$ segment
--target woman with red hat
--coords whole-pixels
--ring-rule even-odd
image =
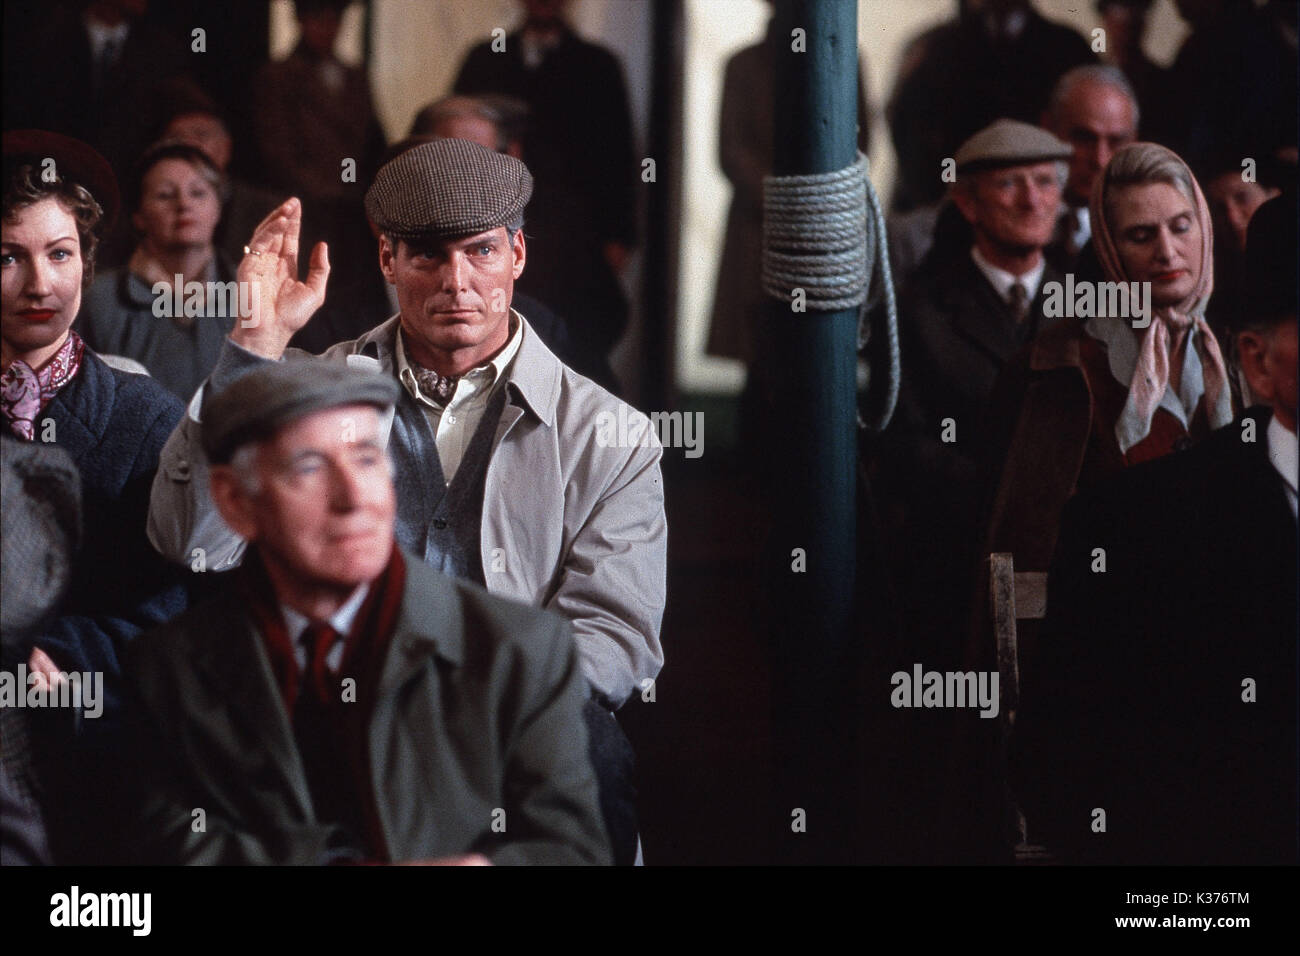
[[[26,665],[33,677],[29,685],[56,686],[74,672],[81,674],[82,697],[75,722],[45,711],[29,718],[39,772],[51,802],[46,805],[56,860],[94,860],[99,839],[114,829],[84,804],[61,807],[59,799],[86,792],[98,772],[109,772],[120,715],[120,657],[124,644],[141,631],[170,619],[187,606],[183,570],[169,567],[150,546],[145,533],[149,490],[163,444],[183,413],[183,404],[148,376],[128,374],[109,367],[71,329],[92,276],[98,233],[110,224],[119,201],[113,175],[104,159],[80,141],[41,131],[4,133],[3,208],[0,245],[0,425],[19,440],[57,445],[70,455],[81,475],[84,533],[64,605],[38,637]],[[4,575],[39,575],[42,569],[4,566]],[[98,700],[84,692],[99,687]]]

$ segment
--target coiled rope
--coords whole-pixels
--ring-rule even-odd
[[[801,289],[805,308],[815,311],[859,310],[857,348],[859,355],[872,339],[868,304],[883,297],[887,363],[880,409],[864,420],[859,407],[858,426],[876,431],[883,430],[891,419],[897,400],[900,373],[896,302],[886,250],[885,224],[878,197],[870,181],[868,158],[859,151],[855,164],[829,173],[780,177],[764,177],[762,287],[766,294],[785,303],[794,303]]]

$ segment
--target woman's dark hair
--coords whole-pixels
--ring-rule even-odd
[[[227,197],[227,184],[225,178],[206,153],[194,146],[174,140],[167,140],[150,147],[140,158],[127,185],[127,208],[133,212],[138,211],[143,197],[143,183],[149,172],[160,163],[173,158],[187,162],[199,171],[216,192],[219,202],[224,203]]]
[[[95,231],[103,216],[103,209],[87,189],[80,185],[55,174],[50,182],[44,179],[41,171],[30,162],[6,163],[4,171],[3,222],[16,223],[20,211],[49,198],[57,199],[62,207],[72,215],[76,223],[83,266],[82,287],[87,289],[93,280],[95,256],[99,241]]]

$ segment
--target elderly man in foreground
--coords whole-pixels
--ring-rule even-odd
[[[129,670],[140,700],[136,716],[148,737],[135,752],[144,765],[140,842],[149,860],[173,863],[330,863],[334,862],[557,863],[609,862],[581,713],[586,690],[567,623],[555,615],[490,596],[479,587],[455,581],[404,554],[393,542],[396,500],[382,430],[400,389],[389,377],[317,361],[268,365],[242,378],[209,404],[202,430],[213,499],[225,522],[251,545],[238,572],[221,577],[217,596],[133,645]]]

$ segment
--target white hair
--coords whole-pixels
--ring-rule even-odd
[[[1049,102],[1047,114],[1053,125],[1059,127],[1063,105],[1073,88],[1083,82],[1091,82],[1113,88],[1126,97],[1132,108],[1133,126],[1135,133],[1139,125],[1140,115],[1139,104],[1135,90],[1123,72],[1117,67],[1107,64],[1086,64],[1072,69],[1063,74],[1054,87]]]
[[[237,449],[231,456],[229,464],[243,492],[250,497],[256,497],[262,492],[261,483],[257,468],[261,442],[248,442]],[[390,477],[395,473],[391,441],[383,446],[383,457],[387,472]]]
[[[261,483],[257,471],[257,457],[260,449],[258,443],[250,442],[239,447],[232,455],[229,464],[242,490],[251,497],[257,496],[261,490]]]

